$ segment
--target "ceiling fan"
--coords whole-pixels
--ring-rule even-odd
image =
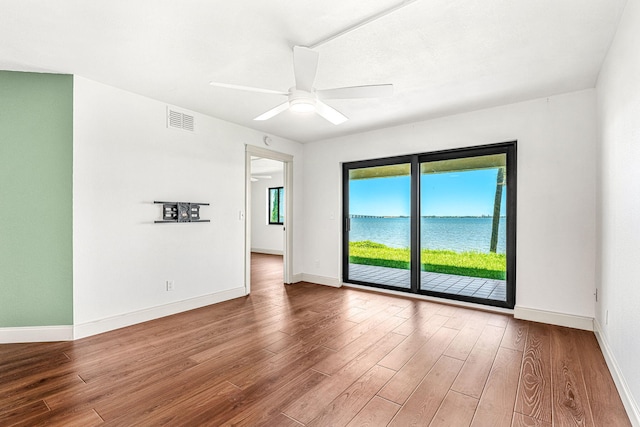
[[[267,120],[289,109],[294,112],[301,113],[308,113],[315,112],[336,126],[348,120],[346,116],[323,101],[327,99],[373,98],[393,95],[393,84],[387,84],[355,86],[320,90],[316,90],[313,86],[317,71],[319,53],[306,47],[296,46],[293,49],[293,57],[295,81],[295,86],[291,87],[287,92],[214,82],[209,83],[214,86],[260,93],[275,94],[287,96],[288,100],[253,119],[260,121]]]

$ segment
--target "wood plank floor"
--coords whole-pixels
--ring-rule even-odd
[[[626,426],[630,425],[593,333],[516,320],[510,316],[350,289],[338,289],[310,284],[282,285],[282,257],[254,254],[252,295],[73,342],[0,345],[0,425],[109,426],[203,425],[292,426]]]

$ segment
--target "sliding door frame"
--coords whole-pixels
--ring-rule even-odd
[[[342,194],[343,201],[342,230],[342,252],[343,282],[367,286],[373,286],[387,289],[398,290],[406,290],[406,288],[388,286],[355,280],[349,279],[349,244],[348,233],[350,229],[349,206],[349,170],[355,169],[411,163],[411,174],[413,182],[413,166],[415,156],[409,155],[392,157],[343,163],[343,171]],[[412,181],[411,208],[412,215],[415,208],[413,205],[414,202],[413,185]],[[413,273],[411,276],[411,287],[413,290],[414,284]],[[411,226],[412,240],[413,238],[413,220]],[[413,269],[413,259],[411,265]]]
[[[417,154],[343,163],[343,191],[342,258],[343,282],[366,286],[437,297],[512,309],[515,305],[516,277],[516,241],[517,173],[516,140],[502,143],[437,151]],[[420,213],[420,163],[483,156],[494,154],[506,154],[506,215],[507,219],[506,230],[507,273],[506,282],[506,301],[435,292],[420,289],[420,279],[421,267],[420,252],[421,220]],[[356,280],[349,278],[349,231],[350,227],[349,208],[349,172],[354,169],[393,165],[403,163],[411,163],[411,260],[410,264],[411,274],[410,288],[390,286]]]

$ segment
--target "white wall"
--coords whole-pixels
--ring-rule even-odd
[[[637,330],[640,325],[640,233],[640,53],[639,49],[640,33],[640,1],[629,0],[614,40],[599,76],[597,87],[599,122],[599,181],[598,192],[599,266],[597,280],[599,291],[599,300],[596,306],[596,319],[604,339],[605,355],[608,350],[614,366],[613,372],[621,375],[624,398],[625,391],[629,399],[627,409],[635,415],[636,421],[640,426],[640,413],[637,402],[640,397],[640,364],[637,359],[640,352],[640,335]]]
[[[262,145],[262,134],[245,128],[195,113],[196,130],[194,134],[166,127],[166,104],[76,76],[74,83],[74,236],[74,324],[80,325],[120,316],[143,312],[197,298],[218,295],[225,299],[244,291],[244,222],[239,216],[245,205],[245,144]],[[152,204],[154,200],[208,202],[212,205],[201,209],[201,217],[212,222],[192,224],[153,224],[161,215],[161,206]],[[294,155],[294,163],[302,159],[302,145],[273,137],[273,150]],[[302,221],[294,223],[294,248],[301,250]],[[301,201],[294,205],[295,217],[302,218]],[[165,290],[166,280],[174,280],[175,290],[171,292]],[[300,271],[299,261],[294,258],[294,273]],[[293,178],[303,180],[299,171]]]
[[[273,187],[283,187],[283,172],[270,172],[271,179],[261,179],[251,183],[252,210],[251,221],[252,225],[251,232],[251,245],[252,251],[263,253],[282,254],[284,245],[284,233],[282,225],[268,224],[268,188]]]
[[[308,274],[327,277],[327,282],[340,279],[341,172],[339,167],[342,162],[517,140],[518,171],[517,236],[517,280],[516,303],[518,307],[592,318],[594,314],[595,210],[595,90],[586,90],[579,92],[391,128],[368,133],[305,144],[305,254],[304,271]]]

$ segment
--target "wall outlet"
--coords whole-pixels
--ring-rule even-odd
[[[174,281],[172,280],[167,280],[166,283],[166,291],[174,291]]]

